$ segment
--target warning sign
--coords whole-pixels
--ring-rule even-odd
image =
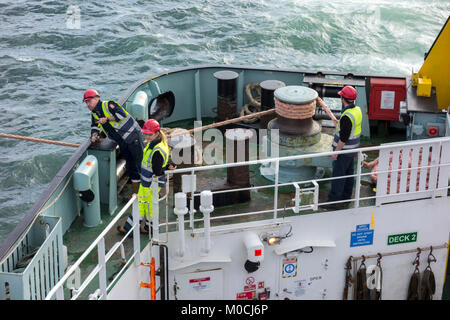
[[[287,259],[283,259],[282,270],[282,276],[283,278],[294,277],[297,275],[297,258],[291,258]]]
[[[203,277],[205,278],[190,279],[189,282],[190,285],[193,289],[198,290],[204,290],[208,288],[210,284],[210,277]]]
[[[238,293],[236,299],[239,300],[254,300],[252,299],[256,298],[256,291],[251,291],[249,292],[244,292]]]

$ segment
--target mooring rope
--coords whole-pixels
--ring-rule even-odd
[[[275,109],[277,114],[285,118],[292,119],[306,119],[314,117],[316,106],[316,102],[315,100],[309,103],[305,104],[301,104],[299,105],[286,103],[281,101],[274,97],[275,105]]]

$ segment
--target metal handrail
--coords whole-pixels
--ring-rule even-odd
[[[46,296],[44,300],[50,300],[56,295],[57,300],[63,300],[64,298],[63,286],[67,279],[72,275],[82,262],[94,249],[97,246],[99,262],[92,272],[91,272],[72,298],[74,301],[82,292],[97,274],[100,274],[99,278],[100,286],[100,299],[106,299],[107,292],[106,281],[106,263],[112,255],[112,251],[116,251],[121,246],[119,245],[113,246],[106,256],[105,251],[105,244],[104,242],[106,234],[110,231],[131,205],[133,208],[132,212],[133,216],[133,224],[129,232],[121,239],[121,244],[133,230],[133,254],[128,261],[125,266],[122,267],[122,271],[134,258],[137,267],[140,263],[140,248],[139,225],[139,216],[137,195],[133,194],[131,198],[128,202],[116,216],[85,251],[80,257],[70,268]],[[114,282],[122,272],[120,272],[113,281]]]
[[[166,174],[185,173],[192,173],[192,171],[204,171],[234,167],[246,165],[246,166],[270,163],[278,160],[281,161],[289,161],[322,157],[336,155],[338,155],[361,152],[361,153],[373,151],[377,151],[399,147],[408,147],[417,146],[433,142],[436,143],[441,142],[450,142],[450,137],[441,137],[443,138],[424,139],[405,142],[395,143],[373,147],[368,147],[336,151],[323,152],[319,153],[298,155],[282,157],[245,161],[212,165],[196,167],[183,168],[165,171]]]
[[[441,138],[426,139],[407,142],[391,143],[387,145],[329,152],[301,155],[253,160],[240,162],[206,166],[185,168],[165,171],[166,175],[177,173],[188,173],[192,175],[196,172],[201,171],[213,170],[246,165],[246,166],[260,164],[275,163],[275,168],[274,172],[275,178],[275,184],[246,188],[231,189],[224,191],[212,191],[212,194],[227,192],[233,192],[254,189],[274,188],[274,208],[272,209],[238,214],[233,214],[234,217],[239,216],[247,216],[273,212],[273,219],[277,219],[277,212],[288,209],[292,209],[295,207],[283,208],[278,208],[277,200],[278,196],[278,188],[282,186],[293,185],[294,183],[303,184],[341,179],[352,177],[356,178],[355,199],[316,203],[313,206],[309,205],[300,206],[300,211],[308,210],[312,207],[325,205],[351,202],[355,202],[355,206],[358,207],[361,200],[366,200],[380,198],[387,198],[402,195],[410,194],[412,192],[396,193],[392,193],[383,195],[364,197],[360,197],[361,177],[371,175],[372,172],[362,173],[360,165],[362,161],[362,156],[363,152],[376,151],[401,147],[407,148],[432,143],[437,143],[450,142],[450,137],[445,137]],[[280,162],[328,156],[349,153],[357,153],[358,164],[356,173],[350,175],[293,182],[278,184],[278,168]],[[403,171],[425,170],[432,168],[450,166],[450,163],[441,163],[413,167],[399,168],[388,170],[378,170],[377,174],[389,173],[393,176]],[[426,190],[413,192],[418,194],[426,192],[449,189],[450,187],[440,187],[435,186]],[[227,214],[226,216],[211,217],[210,220],[217,220],[231,217]],[[204,220],[203,219],[193,219],[189,221],[194,232],[193,222],[198,222]],[[192,198],[201,194],[193,192]],[[166,225],[176,224],[177,222],[166,223]]]

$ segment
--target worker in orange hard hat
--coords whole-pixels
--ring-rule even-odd
[[[169,165],[170,151],[169,147],[167,143],[167,138],[163,131],[161,131],[160,124],[155,119],[148,119],[145,123],[141,131],[145,138],[145,145],[141,166],[141,180],[138,193],[139,201],[140,231],[142,233],[149,233],[149,223],[148,216],[152,217],[152,203],[153,193],[151,184],[153,176],[157,176],[159,181],[158,192],[163,185],[164,187],[165,179],[164,171],[168,168],[173,169],[177,168]],[[125,234],[130,230],[133,222],[131,213],[124,226],[118,226],[117,228],[120,233]],[[145,224],[141,224],[145,218]]]
[[[357,97],[357,90],[351,86],[346,86],[337,93],[341,97],[342,110],[340,120],[335,122],[336,129],[332,146],[334,151],[346,150],[358,148],[360,144],[360,140],[362,117],[361,109],[354,104]],[[341,179],[335,179],[331,181],[331,189],[328,195],[328,202],[332,202],[342,200],[347,200],[351,198],[353,189],[354,178],[352,177]],[[332,154],[333,167],[332,177],[353,175],[354,171],[354,163],[355,153],[339,154]],[[337,209],[350,203],[343,204],[332,204],[321,206],[326,209]],[[318,98],[318,104],[326,106],[322,99]]]
[[[83,96],[83,101],[91,112],[91,142],[95,143],[99,140],[101,135],[104,135],[115,141],[119,146],[120,150],[126,161],[126,170],[132,182],[134,193],[137,193],[140,180],[140,165],[143,153],[143,139],[140,131],[140,127],[134,118],[118,103],[112,100],[101,101],[99,93],[94,89],[87,89]]]

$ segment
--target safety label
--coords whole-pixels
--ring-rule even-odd
[[[193,289],[198,290],[203,290],[209,287],[210,283],[210,277],[203,277],[205,278],[190,279],[189,282],[190,285]]]
[[[239,300],[252,300],[256,298],[256,291],[248,291],[250,292],[245,292],[237,293],[237,295],[236,299]]]
[[[381,94],[381,98],[380,109],[394,109],[395,95],[395,91],[382,91]]]
[[[283,278],[294,277],[297,275],[297,258],[291,258],[287,259],[283,259],[283,265],[282,276]]]
[[[373,244],[374,230],[370,228],[370,224],[364,224],[362,225],[357,225],[356,227],[356,231],[351,233],[350,243],[350,247],[362,246],[371,245]]]

